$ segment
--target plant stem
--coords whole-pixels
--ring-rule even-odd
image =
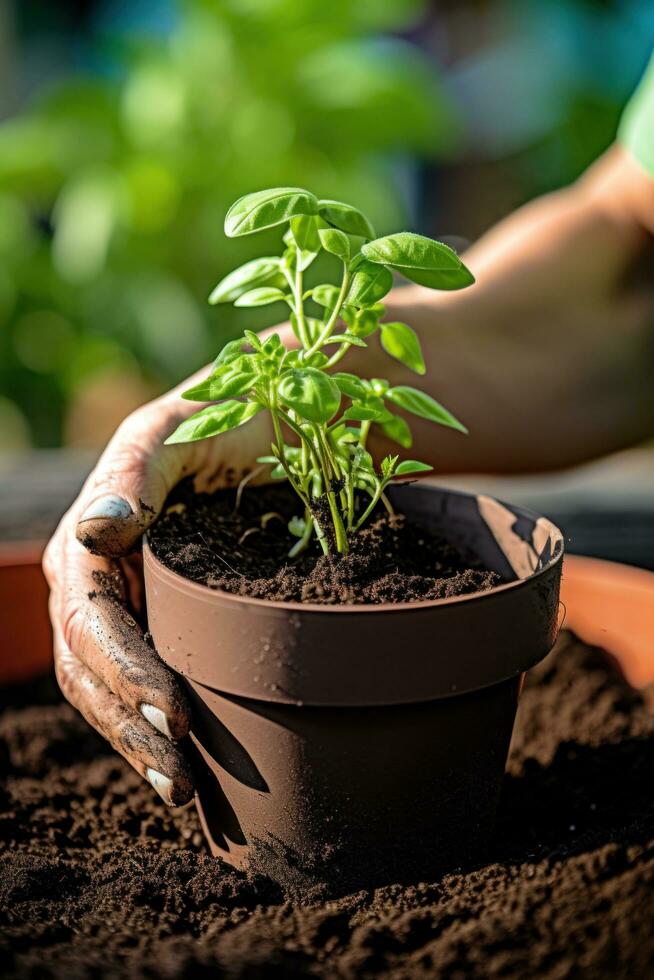
[[[296,263],[295,286],[296,308],[296,315],[298,323],[298,327],[302,344],[305,349],[309,346],[309,338],[304,314],[303,293],[303,274]]]
[[[385,484],[380,481],[376,481],[376,490],[368,506],[356,524],[354,529],[355,533],[367,519],[370,514],[373,510],[382,495]]]
[[[305,511],[305,529],[301,537],[288,552],[288,555],[291,559],[296,557],[307,548],[309,542],[314,529],[314,520],[308,507]]]
[[[329,555],[329,543],[319,521],[311,514],[318,539],[324,554]],[[314,470],[312,477],[312,495],[315,500],[323,495],[323,489],[322,478],[319,470]]]
[[[314,446],[315,452],[319,459],[325,482],[325,488],[333,524],[337,549],[340,554],[347,554],[349,547],[346,534],[341,515],[338,508],[334,491],[331,484],[333,478],[338,478],[339,470],[330,450],[322,438],[323,434],[319,425],[313,427],[315,441]]]
[[[279,417],[275,407],[271,405],[270,409],[277,446],[279,453],[279,460],[291,485],[307,508],[309,505],[308,500],[301,486],[296,482],[291,469],[286,458],[284,450],[284,442],[279,421]]]
[[[338,550],[342,551],[343,541],[347,551],[347,540],[343,526],[337,511],[335,520],[332,504],[334,493],[329,489],[331,477],[328,467],[319,450],[319,446],[310,441],[299,425],[286,413],[279,409],[279,417],[294,431],[301,441],[301,445],[306,446],[311,454],[315,470],[322,474],[324,487],[327,495],[334,525],[334,529]],[[318,521],[314,519],[317,535],[325,554],[329,553],[329,547]],[[298,491],[299,495],[307,507],[309,506],[306,498]],[[292,486],[296,489],[295,482],[291,479]],[[338,524],[341,524],[340,534]]]
[[[391,517],[395,517],[396,514],[392,505],[384,492],[381,495],[381,500],[387,511]]]
[[[345,555],[349,552],[349,546],[347,536],[340,513],[337,506],[334,492],[330,489],[327,493],[329,505],[335,532],[337,550],[340,554]]]
[[[311,355],[322,347],[331,334],[337,322],[349,285],[350,278],[347,266],[344,263],[344,272],[341,286],[335,306],[325,326],[312,346],[307,351],[307,356]]]
[[[294,299],[295,305],[293,309],[297,320],[300,336],[299,338],[304,348],[308,347],[309,340],[306,330],[306,323],[304,317],[303,299],[301,289],[299,295],[297,289],[297,272],[295,281],[283,263],[282,265],[282,272],[288,284]]]
[[[312,457],[314,466],[319,470],[322,469],[320,460],[313,445],[301,428],[287,413],[279,408],[279,416],[300,439],[300,445],[308,450]]]
[[[340,480],[344,478],[345,474],[341,465],[329,442],[329,438],[324,426],[316,426],[318,437],[322,445],[324,454],[330,465],[335,478]],[[341,489],[339,493],[342,511],[346,513],[347,507],[347,500],[344,489]]]
[[[361,424],[359,438],[359,445],[363,448],[365,448],[371,425],[371,421],[363,421]]]
[[[350,343],[344,342],[339,348],[330,358],[325,365],[325,369],[332,367],[339,363],[351,347]]]
[[[351,474],[346,479],[347,509],[347,528],[349,532],[353,529],[354,517],[354,483]]]

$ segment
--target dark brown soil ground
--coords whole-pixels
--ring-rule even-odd
[[[435,881],[356,894],[315,907],[287,904],[272,883],[235,872],[205,854],[194,808],[169,812],[145,783],[102,742],[48,684],[12,693],[13,705],[0,718],[0,840],[0,973],[6,977],[59,978],[197,978],[234,977],[415,978],[543,980],[643,980],[654,976],[654,719],[643,697],[629,690],[599,652],[580,646],[564,634],[555,653],[531,675],[522,698],[497,831],[483,865],[460,869]]]
[[[401,515],[391,519],[383,508],[351,541],[348,556],[324,556],[316,540],[296,562],[288,560],[288,552],[295,539],[290,535],[286,524],[302,507],[286,485],[245,488],[236,511],[236,490],[224,490],[211,494],[195,494],[189,481],[175,489],[168,502],[168,506],[149,535],[153,551],[166,566],[192,580],[228,592],[273,600],[327,603],[363,603],[404,602],[465,594],[488,589],[502,580],[498,574],[484,569],[469,556],[463,555],[429,527],[407,522]]]

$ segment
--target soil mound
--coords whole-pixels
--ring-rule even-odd
[[[195,978],[209,977],[478,978],[643,980],[654,975],[654,931],[651,926],[654,867],[654,719],[643,696],[631,691],[599,652],[585,647],[564,634],[553,654],[531,674],[521,702],[497,831],[482,865],[458,869],[434,881],[357,893],[320,905],[292,905],[270,881],[236,872],[205,855],[195,809],[169,812],[146,784],[101,741],[48,683],[12,693],[13,706],[0,715],[0,974],[18,978]]]

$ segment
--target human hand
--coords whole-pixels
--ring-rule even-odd
[[[197,490],[211,490],[238,482],[252,467],[257,456],[269,451],[270,438],[264,413],[243,427],[213,439],[191,444],[164,446],[163,441],[184,418],[198,409],[174,391],[136,411],[121,424],[73,505],[63,517],[45,552],[43,566],[51,590],[50,611],[54,636],[55,673],[64,695],[95,729],[149,781],[168,805],[183,805],[193,797],[191,769],[176,743],[190,731],[189,707],[180,684],[146,640],[138,620],[144,604],[140,554],[134,552],[143,533],[157,517],[171,488],[184,476],[193,476]]]

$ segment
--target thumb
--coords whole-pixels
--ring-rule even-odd
[[[143,533],[157,517],[170,490],[188,470],[193,447],[184,445],[163,446],[163,442],[181,420],[198,408],[174,395],[168,395],[137,410],[123,422],[107,446],[96,467],[89,477],[75,506],[77,517],[76,537],[89,552],[110,557],[122,556],[132,551]]]

